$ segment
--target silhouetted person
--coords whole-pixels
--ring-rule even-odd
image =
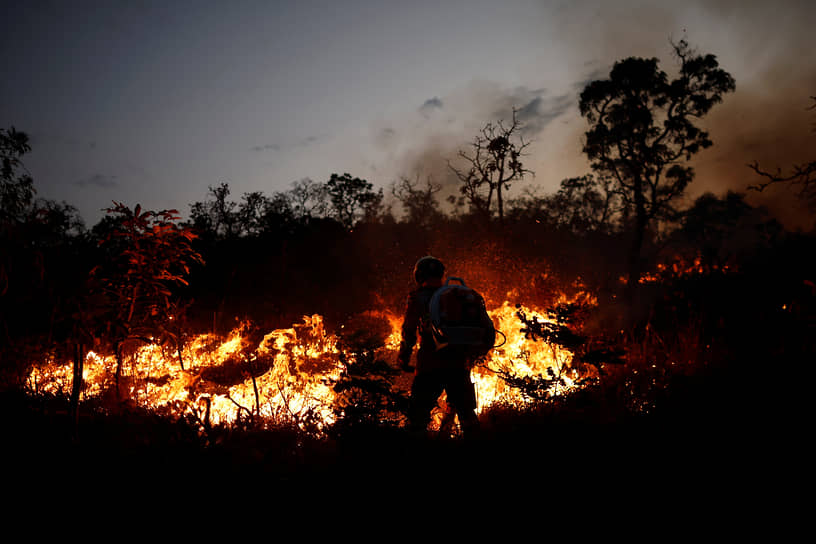
[[[408,295],[402,329],[402,339],[399,351],[398,360],[403,370],[408,371],[413,370],[410,361],[413,348],[416,343],[418,334],[420,343],[417,355],[414,381],[412,385],[409,412],[409,429],[424,433],[430,420],[431,413],[443,391],[447,393],[447,402],[454,408],[465,436],[471,435],[478,427],[478,419],[475,412],[476,406],[475,390],[470,377],[470,358],[463,347],[451,345],[437,349],[430,326],[430,302],[434,293],[441,287],[445,269],[442,261],[427,255],[417,261],[414,270],[414,277],[419,287]]]

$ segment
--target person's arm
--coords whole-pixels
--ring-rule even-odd
[[[410,363],[411,356],[413,348],[417,341],[417,331],[421,314],[421,309],[416,297],[409,295],[406,304],[402,328],[402,338],[398,355],[398,361],[402,370],[409,371],[413,369]]]

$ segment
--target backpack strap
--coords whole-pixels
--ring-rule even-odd
[[[465,282],[462,278],[458,277],[448,277],[444,285],[446,286],[453,280],[458,281],[462,286],[466,286]]]

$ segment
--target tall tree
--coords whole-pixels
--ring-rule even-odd
[[[522,125],[517,116],[517,112],[514,107],[510,124],[506,124],[501,120],[496,123],[488,122],[474,139],[470,151],[459,150],[458,155],[468,166],[463,169],[457,168],[449,162],[449,166],[462,183],[460,190],[468,201],[472,209],[489,220],[492,215],[492,202],[495,194],[499,223],[504,224],[504,192],[510,188],[510,183],[521,179],[527,174],[534,174],[531,170],[526,169],[521,161],[524,151],[531,143],[524,140],[521,134]]]
[[[631,213],[634,222],[629,257],[629,271],[628,284],[631,290],[638,283],[642,268],[642,249],[649,229],[655,221],[670,216],[674,210],[674,203],[693,179],[694,171],[686,163],[696,152],[713,145],[708,133],[694,124],[721,101],[723,94],[734,90],[735,82],[729,73],[720,68],[714,54],[700,55],[691,49],[684,39],[672,46],[679,65],[679,75],[671,80],[658,66],[658,59],[628,58],[615,63],[607,79],[591,81],[580,94],[580,111],[590,124],[583,150],[591,161],[592,168],[602,176],[611,176],[618,192]]]
[[[30,288],[19,288],[31,279],[40,277],[42,272],[41,262],[26,235],[26,224],[31,208],[34,192],[32,178],[20,159],[31,150],[26,133],[18,131],[12,126],[7,130],[0,128],[0,346],[12,343],[9,327],[16,307],[20,302],[14,296],[33,292]]]

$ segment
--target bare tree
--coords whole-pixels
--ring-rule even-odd
[[[470,165],[466,169],[454,167],[449,160],[448,165],[462,183],[460,190],[470,204],[472,210],[490,219],[492,215],[493,196],[496,197],[497,211],[500,224],[504,223],[504,193],[510,186],[511,182],[522,179],[526,173],[533,175],[532,171],[525,168],[520,160],[530,143],[524,140],[520,133],[523,126],[517,117],[517,111],[514,107],[511,122],[508,126],[501,119],[496,123],[489,122],[481,130],[471,145],[471,151],[459,151],[458,156]]]
[[[784,175],[781,169],[777,169],[776,173],[771,173],[762,169],[757,161],[748,165],[752,169],[759,175],[768,180],[748,187],[749,190],[754,190],[761,192],[770,186],[780,184],[787,184],[795,186],[799,189],[799,196],[805,200],[812,209],[816,209],[816,159],[811,161],[793,166],[790,172]],[[814,103],[807,110],[816,110],[816,96],[810,96]],[[816,132],[816,126],[814,126],[814,132]]]
[[[329,206],[328,195],[325,184],[315,182],[309,178],[304,178],[292,183],[292,189],[286,194],[291,203],[292,212],[297,220],[308,222],[312,218],[325,216]]]
[[[418,172],[413,180],[403,175],[391,188],[392,194],[402,205],[407,215],[407,221],[411,223],[425,227],[431,226],[439,220],[442,215],[439,209],[439,203],[435,196],[442,188],[440,184],[434,183],[431,175],[427,176],[424,186],[420,184],[420,176]]]

